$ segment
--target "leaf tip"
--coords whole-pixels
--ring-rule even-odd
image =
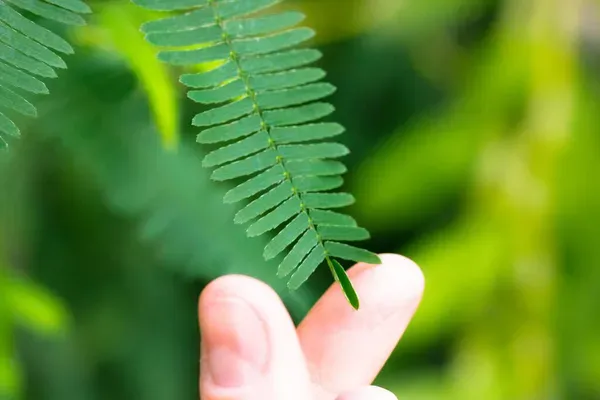
[[[237,202],[237,198],[236,200],[234,193],[232,191],[228,191],[224,196],[223,198],[223,202],[226,204],[232,204]]]
[[[261,231],[260,233],[257,229],[252,226],[250,226],[247,230],[246,232],[248,237],[256,237],[261,235]]]
[[[300,284],[292,282],[292,280],[290,280],[287,284],[288,289],[291,291],[295,291],[299,288]]]
[[[265,247],[264,251],[263,252],[263,259],[264,257],[265,261],[268,261],[272,259],[277,255],[272,253],[274,252],[269,247]]]
[[[214,166],[215,164],[208,155],[202,160],[202,167],[206,168]]]
[[[227,178],[223,176],[222,170],[218,169],[214,171],[213,172],[210,177],[212,179],[210,180],[219,181],[223,181],[227,180]]]

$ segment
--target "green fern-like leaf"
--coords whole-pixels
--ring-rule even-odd
[[[28,116],[35,117],[38,111],[29,101],[24,98],[22,92],[37,94],[48,94],[48,89],[40,78],[53,78],[57,76],[55,69],[65,69],[66,65],[63,59],[55,53],[72,54],[74,49],[64,39],[22,15],[23,11],[51,20],[70,25],[82,25],[86,23],[81,15],[91,12],[90,8],[80,0],[0,0],[0,107],[4,110],[0,110],[0,149],[9,147],[5,135],[20,137],[20,130],[10,117],[6,115],[6,109]]]
[[[341,175],[347,170],[338,159],[350,153],[346,147],[328,140],[343,133],[344,129],[340,124],[318,121],[332,113],[334,108],[321,100],[334,92],[336,87],[319,81],[326,75],[321,69],[307,66],[322,56],[316,49],[292,49],[315,35],[310,28],[296,27],[305,17],[296,11],[268,15],[255,13],[269,8],[281,0],[134,0],[138,5],[158,11],[188,11],[144,24],[142,28],[148,41],[156,45],[173,47],[159,53],[158,57],[165,62],[175,65],[189,65],[207,62],[223,62],[220,66],[208,72],[182,75],[181,82],[190,88],[188,97],[197,102],[214,106],[193,118],[193,124],[202,128],[197,142],[221,146],[204,157],[203,166],[215,168],[211,179],[222,181],[243,178],[242,182],[225,196],[226,203],[249,202],[236,214],[235,223],[250,223],[247,232],[248,236],[258,236],[272,231],[279,230],[264,251],[264,259],[271,259],[290,249],[279,266],[278,276],[290,276],[288,287],[295,290],[309,278],[321,263],[327,262],[337,280],[343,282],[342,287],[354,307],[359,306],[356,294],[333,258],[374,263],[381,262],[375,254],[340,242],[367,239],[370,235],[349,216],[330,210],[351,205],[355,200],[350,194],[331,192],[344,184]]]

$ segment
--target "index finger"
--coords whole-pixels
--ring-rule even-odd
[[[319,395],[318,400],[334,400],[338,394],[371,384],[394,349],[416,310],[424,289],[424,277],[418,266],[407,258],[392,254],[381,255],[382,264],[376,266],[360,263],[349,270],[348,274],[361,299],[361,307],[357,312],[348,304],[338,284],[333,284],[317,303],[297,329],[298,334],[308,365],[312,380]]]

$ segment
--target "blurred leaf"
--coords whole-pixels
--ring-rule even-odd
[[[31,282],[27,282],[22,280],[10,279],[5,290],[5,295],[9,306],[12,312],[15,322],[21,324],[27,328],[41,333],[52,334],[63,332],[66,327],[68,319],[68,314],[63,304],[47,291]]]
[[[379,11],[393,17],[394,24],[391,28],[396,32],[406,41],[411,44],[419,43],[429,38],[432,31],[448,29],[467,22],[474,18],[494,1],[490,0],[430,0],[426,1],[412,0],[379,0],[381,4]]]
[[[425,295],[416,315],[404,337],[405,346],[428,344],[436,338],[458,329],[476,315],[493,295],[493,291],[506,272],[504,259],[508,256],[503,230],[486,215],[472,215],[461,220],[449,228],[425,238],[414,244],[403,252],[422,268],[427,282]]]
[[[495,400],[502,400],[508,398],[506,388],[512,386],[507,383],[511,366],[504,357],[510,353],[509,349],[503,348],[494,342],[495,336],[493,331],[498,328],[499,324],[495,324],[489,312],[486,324],[476,323],[469,326],[469,330],[460,338],[455,346],[455,356],[448,368],[447,375],[449,379],[448,389],[457,399],[472,400],[484,399]]]
[[[14,359],[0,353],[0,399],[5,400],[15,400],[19,398],[18,396],[21,386],[21,379],[19,370]]]
[[[147,42],[139,29],[140,25],[153,15],[128,1],[108,2],[99,7],[89,27],[81,28],[79,34],[80,41],[116,51],[123,58],[138,78],[147,94],[162,141],[164,147],[168,149],[175,149],[178,145],[179,138],[178,125],[179,112],[178,105],[178,91],[176,87],[176,81],[171,75],[168,66],[158,60],[156,56],[158,49]]]
[[[557,310],[559,325],[559,357],[566,394],[569,398],[591,399],[600,396],[600,342],[597,334],[600,330],[600,318],[597,311],[600,307],[600,297],[597,292],[600,285],[600,248],[597,242],[600,232],[600,186],[590,183],[590,172],[600,169],[600,137],[598,133],[598,116],[600,112],[598,90],[598,81],[593,86],[582,90],[578,102],[578,113],[575,127],[571,134],[573,138],[565,151],[558,178],[558,229],[563,257],[560,286],[561,301]]]
[[[358,219],[366,221],[367,228],[373,230],[407,229],[424,220],[424,217],[442,212],[453,195],[458,195],[470,183],[479,156],[489,139],[501,134],[512,124],[516,107],[520,105],[524,95],[527,62],[519,57],[526,49],[522,46],[514,45],[511,34],[503,34],[492,38],[488,49],[477,57],[476,67],[468,73],[468,80],[455,101],[436,112],[415,117],[413,122],[407,127],[403,127],[382,143],[361,165],[355,179],[353,191],[356,195]],[[511,54],[517,60],[508,66],[501,61]]]
[[[307,0],[305,1],[287,1],[282,3],[280,7],[283,9],[295,10],[300,11],[306,15],[307,19],[304,24],[314,29],[318,33],[315,38],[315,42],[321,45],[349,38],[363,33],[382,23],[384,21],[390,19],[391,15],[377,12],[384,6],[380,0],[377,5],[363,0],[345,0],[342,8],[338,0]],[[387,5],[393,5],[395,2],[388,2]]]
[[[368,228],[378,231],[399,228],[407,229],[444,206],[449,196],[468,181],[483,138],[477,122],[472,120],[468,114],[458,113],[453,110],[446,115],[425,119],[413,128],[396,135],[381,147],[361,166],[356,179],[356,187],[353,191],[357,198],[357,219],[364,221]]]
[[[6,276],[6,268],[0,263],[0,399],[5,399],[9,400],[16,399],[21,390],[21,383],[20,370],[17,366],[17,362],[14,356],[13,340],[14,332],[13,319],[14,319],[12,306],[10,302],[9,294],[9,282]]]
[[[470,18],[475,18],[486,7],[493,3],[492,0],[430,0],[426,1],[414,0],[345,0],[342,8],[339,0],[298,0],[282,2],[281,9],[299,10],[307,15],[306,25],[315,29],[317,33],[315,40],[318,44],[329,44],[333,42],[344,40],[384,28],[398,35],[410,44],[426,40],[431,32],[445,29],[464,22]]]
[[[384,372],[383,376],[377,380],[376,384],[389,390],[396,395],[399,400],[403,398],[413,400],[460,400],[461,396],[455,396],[451,390],[447,377],[441,372],[433,370],[417,370],[401,375],[396,372],[395,374]]]

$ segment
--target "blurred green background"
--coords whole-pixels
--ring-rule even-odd
[[[333,117],[348,128],[342,140],[352,149],[346,186],[358,199],[351,213],[372,232],[371,251],[403,253],[420,263],[428,282],[422,307],[377,383],[391,389],[402,399],[528,399],[600,399],[600,190],[597,175],[600,165],[600,2],[589,0],[288,0],[281,7],[303,10],[318,34],[315,44],[326,54],[320,63],[338,90],[331,100],[338,110]],[[201,166],[202,148],[194,143],[196,130],[189,125],[199,106],[187,100],[177,77],[182,71],[161,66],[139,32],[139,24],[156,16],[121,0],[90,3],[95,11],[87,27],[61,32],[78,46],[67,70],[50,84],[51,95],[38,99],[40,118],[18,121],[25,134],[0,161],[0,399],[69,400],[191,400],[197,397],[198,336],[195,311],[198,292],[213,278],[228,273],[244,273],[263,279],[280,292],[297,322],[333,279],[324,268],[300,292],[289,294],[275,277],[276,265],[261,260],[262,239],[246,239],[242,227],[232,224],[234,208],[220,203],[227,186],[211,183]]]

